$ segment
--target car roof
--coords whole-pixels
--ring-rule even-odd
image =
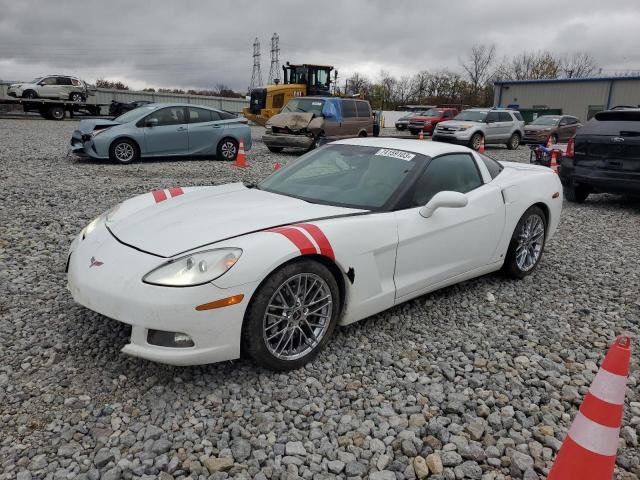
[[[341,144],[385,148],[403,150],[421,154],[426,156],[433,157],[448,153],[469,153],[473,151],[469,148],[461,145],[440,142],[419,140],[382,137],[356,137],[358,138],[345,139],[333,142],[331,144]]]
[[[221,111],[220,110],[213,107],[211,107],[203,105],[196,104],[180,103],[158,103],[150,101],[155,106],[159,108],[170,107],[188,107],[203,108],[217,111]]]

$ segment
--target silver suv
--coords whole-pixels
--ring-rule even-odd
[[[493,108],[475,108],[462,111],[452,120],[439,122],[433,134],[432,140],[464,144],[475,150],[479,149],[483,137],[486,144],[505,144],[511,150],[517,149],[523,136],[525,122],[519,112],[514,110]]]
[[[18,98],[40,98],[66,100],[78,102],[84,102],[89,94],[89,89],[87,83],[75,77],[59,75],[48,75],[50,76],[38,77],[30,82],[14,84],[10,85],[7,91],[7,95]]]

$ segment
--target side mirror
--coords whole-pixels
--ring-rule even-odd
[[[148,127],[154,127],[158,126],[158,119],[156,118],[152,118],[145,121],[145,126]]]
[[[458,192],[450,191],[442,191],[433,196],[433,197],[428,203],[419,210],[420,215],[425,218],[428,218],[432,216],[436,209],[441,208],[460,208],[465,207],[468,203],[468,199],[466,195]]]

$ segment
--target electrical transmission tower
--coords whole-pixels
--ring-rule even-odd
[[[253,68],[250,86],[249,91],[253,90],[256,87],[262,85],[262,81],[260,61],[260,43],[257,36],[253,44]]]
[[[279,83],[280,79],[279,56],[280,49],[279,46],[279,36],[275,32],[271,39],[271,63],[270,67],[269,76],[267,80],[270,83]]]

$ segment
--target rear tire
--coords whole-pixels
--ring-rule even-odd
[[[136,143],[128,139],[118,139],[111,144],[109,151],[109,157],[111,161],[122,164],[130,164],[139,159],[140,155],[139,149]]]
[[[503,267],[503,271],[507,274],[512,277],[521,279],[530,274],[534,271],[542,257],[546,239],[546,234],[547,222],[544,212],[538,207],[532,206],[523,214],[515,228],[510,242]]]
[[[60,121],[64,120],[65,116],[65,111],[63,107],[59,106],[53,106],[49,108],[48,114],[49,118],[53,120]]]
[[[589,189],[585,187],[569,185],[570,186],[564,186],[563,189],[564,195],[567,200],[574,203],[582,203],[586,200],[590,193]]]
[[[314,359],[329,341],[340,313],[340,294],[336,280],[327,267],[315,261],[302,259],[285,265],[272,273],[260,286],[251,300],[245,314],[242,329],[242,342],[243,352],[249,355],[256,364],[273,370],[282,371],[297,369]],[[326,300],[321,301],[317,300],[318,295]]]
[[[271,152],[275,153],[279,153],[283,151],[283,147],[279,147],[267,146],[268,150]]]
[[[225,138],[217,145],[216,157],[218,160],[235,161],[237,157],[239,149],[239,143],[235,139],[231,138]]]
[[[520,143],[520,135],[517,133],[513,133],[509,139],[506,145],[509,150],[515,150],[519,147]]]

